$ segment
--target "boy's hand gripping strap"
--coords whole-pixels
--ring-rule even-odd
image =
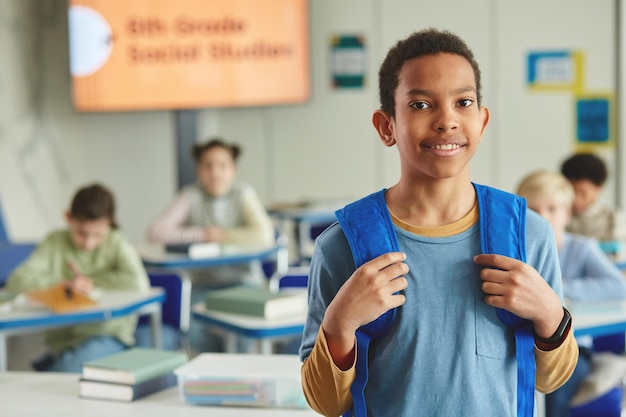
[[[525,244],[525,223],[526,205],[525,200],[491,188],[474,184],[477,194],[480,216],[481,249],[483,253],[495,253],[526,261]],[[337,218],[351,247],[356,267],[382,254],[400,250],[384,196],[385,188],[336,212]],[[516,341],[516,358],[518,363],[517,416],[522,417],[533,417],[535,380],[534,341],[532,323],[502,309],[496,309],[499,318],[506,325],[514,329]],[[391,309],[372,322],[363,326],[356,331],[357,346],[356,377],[351,387],[354,415],[358,417],[367,416],[364,391],[368,378],[368,353],[371,340],[381,339],[390,331],[397,309]],[[352,410],[348,410],[343,417],[352,415]]]
[[[391,219],[389,215],[384,196],[384,189],[365,198],[352,203],[344,208],[335,212],[336,216],[351,247],[356,269],[368,261],[388,252],[399,251],[399,247]],[[355,379],[350,389],[352,395],[354,414],[359,417],[367,415],[364,392],[368,379],[368,368],[369,348],[371,340],[382,339],[390,330],[396,314],[396,308],[387,311],[373,321],[359,328],[356,333],[357,344],[356,349],[357,354]],[[343,416],[349,416],[353,410],[348,410]]]
[[[481,251],[486,254],[500,254],[526,262],[526,240],[525,236],[526,200],[519,197],[512,197],[503,191],[475,184],[480,214]],[[521,318],[506,310],[497,308],[496,312],[501,322],[514,329],[516,354],[518,369],[517,394],[517,417],[532,417],[534,412],[534,397],[536,378],[536,365],[534,357],[534,336],[532,322]]]

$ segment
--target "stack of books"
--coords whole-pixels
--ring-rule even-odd
[[[190,259],[211,258],[219,256],[221,252],[221,247],[219,243],[213,242],[194,242],[196,243],[191,243],[169,244],[165,245],[166,252],[187,255]]]
[[[308,304],[306,288],[298,291],[278,292],[273,292],[268,289],[240,285],[222,289],[212,290],[205,297],[205,308],[209,310],[254,316],[270,320],[283,318],[306,313]]]
[[[188,358],[186,354],[182,352],[145,348],[132,348],[107,357],[83,363],[81,378],[79,382],[79,397],[84,398],[130,402],[173,386],[177,384],[177,378],[173,371],[187,362]]]

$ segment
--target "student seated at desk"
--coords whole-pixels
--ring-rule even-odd
[[[551,224],[554,231],[562,274],[564,298],[572,300],[602,300],[626,298],[626,280],[621,272],[603,252],[595,239],[566,232],[566,226],[570,220],[572,204],[574,200],[574,190],[566,178],[559,173],[547,171],[536,171],[524,178],[518,186],[517,194],[527,199],[528,207],[545,217]],[[578,387],[590,370],[592,340],[577,338],[580,351],[578,363],[571,378],[560,388],[546,396],[546,417],[569,416],[569,402],[576,393]]]
[[[577,153],[567,158],[561,165],[561,172],[570,182],[574,189],[574,199],[572,205],[572,215],[567,227],[567,231],[591,237],[598,240],[605,253],[609,255],[612,260],[620,260],[624,258],[624,249],[626,241],[626,215],[624,211],[610,205],[602,200],[602,195],[608,175],[608,171],[605,162],[598,156],[592,153]]]
[[[169,207],[148,229],[148,241],[162,243],[216,242],[236,246],[249,246],[257,248],[271,247],[274,243],[274,229],[272,221],[255,191],[250,185],[236,181],[237,169],[237,161],[241,153],[239,146],[232,144],[228,144],[220,139],[213,139],[203,143],[197,144],[191,149],[196,165],[197,182],[185,186],[178,194]],[[259,265],[244,264],[223,266],[192,272],[192,304],[202,301],[205,295],[210,289],[244,282],[253,285],[261,285],[265,277]],[[192,318],[190,328],[190,345],[199,352],[213,349],[208,346],[203,334],[203,325]]]
[[[62,282],[73,292],[87,294],[95,288],[145,291],[150,287],[147,274],[135,249],[117,229],[114,214],[114,197],[108,189],[98,183],[80,188],[73,198],[70,209],[65,213],[68,228],[50,233],[37,247],[31,256],[10,275],[7,284],[7,289],[17,292],[48,288]],[[81,364],[86,361],[106,356],[134,345],[134,333],[137,321],[135,315],[96,323],[82,324],[48,331],[44,337],[49,352],[32,364],[37,371],[65,372],[81,372]]]

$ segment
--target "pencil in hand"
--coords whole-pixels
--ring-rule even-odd
[[[65,296],[67,300],[72,300],[73,296],[73,291],[72,286],[73,282],[77,277],[81,275],[81,273],[77,266],[70,259],[66,259],[66,263],[68,267],[72,273],[73,277],[71,278],[69,283],[65,286]]]
[[[94,285],[92,279],[84,275],[82,271],[77,266],[75,262],[69,258],[66,259],[66,264],[70,272],[70,277],[64,283],[66,287],[65,294],[67,300],[75,300],[80,295],[87,295],[94,290]]]

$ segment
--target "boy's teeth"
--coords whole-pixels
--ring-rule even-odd
[[[446,144],[442,145],[434,145],[433,148],[440,150],[450,150],[459,148],[459,145],[457,144]]]

